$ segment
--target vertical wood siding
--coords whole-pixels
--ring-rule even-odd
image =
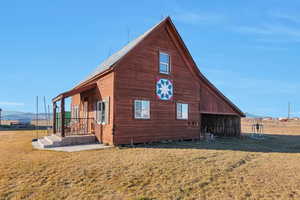
[[[134,142],[136,143],[156,141],[168,139],[195,139],[200,137],[200,111],[199,113],[200,87],[198,81],[182,60],[181,56],[168,34],[164,26],[161,29],[151,35],[145,40],[135,49],[120,63],[116,69],[116,109],[115,124],[116,128],[115,137],[115,143],[120,144]],[[173,81],[174,93],[173,99],[168,101],[159,100],[156,96],[156,82],[157,78],[166,78]],[[134,106],[133,101],[136,99],[144,99],[150,101],[150,112],[151,120],[134,119]],[[159,52],[160,50],[170,55],[171,59],[171,71],[170,75],[159,74]],[[176,119],[176,102],[189,103],[189,120],[180,120]]]
[[[202,130],[206,123],[212,123],[208,119],[201,120],[202,114],[206,113],[223,115],[223,118],[216,118],[215,128],[214,130],[219,132],[219,124],[224,123],[229,127],[234,126],[234,130],[240,130],[240,118],[235,110],[222,98],[204,82],[200,80],[195,71],[187,63],[188,59],[178,47],[182,47],[174,35],[168,24],[164,24],[153,32],[122,59],[117,63],[114,71],[97,80],[98,89],[73,96],[72,104],[82,104],[82,100],[87,96],[90,102],[89,115],[94,116],[94,103],[106,97],[110,96],[110,124],[102,126],[98,124],[95,128],[97,138],[103,142],[117,145],[122,144],[138,143],[165,140],[192,139],[198,139],[203,137]],[[165,78],[173,81],[173,99],[168,101],[159,100],[156,95],[156,84],[157,78]],[[150,100],[150,119],[134,119],[134,100]],[[159,51],[170,54],[171,60],[171,75],[159,74]],[[180,120],[176,119],[176,102],[189,104],[189,113],[188,120]],[[231,130],[229,135],[236,135],[236,133],[231,134]],[[232,118],[233,114],[237,116]]]
[[[228,104],[227,102],[226,102],[217,95],[215,91],[214,91],[210,88],[203,82],[201,82],[201,103],[200,108],[202,113],[214,113],[227,114],[231,114],[236,113]]]
[[[84,99],[88,99],[88,106],[89,112],[88,117],[94,118],[96,121],[95,116],[95,109],[96,109],[95,105],[97,101],[103,100],[108,98],[109,96],[109,123],[104,125],[98,124],[95,122],[94,124],[95,134],[97,138],[100,142],[106,143],[113,144],[113,129],[114,105],[113,101],[114,101],[113,89],[114,85],[114,73],[112,72],[105,76],[97,80],[96,79],[97,84],[97,88],[92,90],[87,91],[80,94],[74,95],[72,98],[72,105],[79,105],[80,107],[80,116],[83,117],[83,101]]]

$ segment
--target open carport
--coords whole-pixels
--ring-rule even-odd
[[[241,132],[241,120],[240,116],[236,115],[210,114],[201,114],[201,132],[204,133],[211,133],[216,136],[222,136],[220,137],[227,136],[239,136]]]

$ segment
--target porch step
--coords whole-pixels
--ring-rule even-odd
[[[39,138],[41,139],[37,139],[39,140],[37,141],[40,147],[43,148],[48,148],[52,146],[51,142],[50,142],[47,140],[43,138]]]
[[[62,138],[58,136],[54,135],[49,135],[51,136],[45,136],[44,139],[48,141],[53,147],[56,146],[54,147],[60,146],[60,144],[62,140]]]
[[[69,146],[76,145],[89,144],[93,144],[97,143],[97,140],[95,136],[93,135],[73,136],[61,137],[54,135],[50,135],[52,136],[46,136],[42,138],[38,139],[38,145],[42,148],[49,148],[56,147]]]
[[[77,135],[79,136],[69,136],[62,138],[62,140],[60,144],[63,146],[75,145],[88,144],[92,144],[97,143],[97,141],[96,136],[92,135],[85,135],[81,136]]]

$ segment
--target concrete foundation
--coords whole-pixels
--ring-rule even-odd
[[[97,140],[95,136],[93,135],[81,135],[71,136],[61,137],[53,134],[53,135],[42,137],[44,138],[40,138],[37,140],[37,144],[42,148],[48,148],[59,147],[76,145],[91,144],[96,144],[97,142]]]

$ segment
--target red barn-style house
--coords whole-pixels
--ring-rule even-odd
[[[61,94],[53,99],[54,110],[53,131],[63,137],[80,134],[94,134],[99,142],[116,145],[123,144],[152,142],[164,140],[202,139],[207,131],[219,136],[239,136],[241,131],[241,118],[245,114],[227,98],[201,73],[171,20],[167,17],[143,34],[129,43],[102,63],[90,76],[70,91]],[[65,116],[65,101],[66,97],[71,97],[71,118]],[[61,104],[59,109],[57,103]]]

